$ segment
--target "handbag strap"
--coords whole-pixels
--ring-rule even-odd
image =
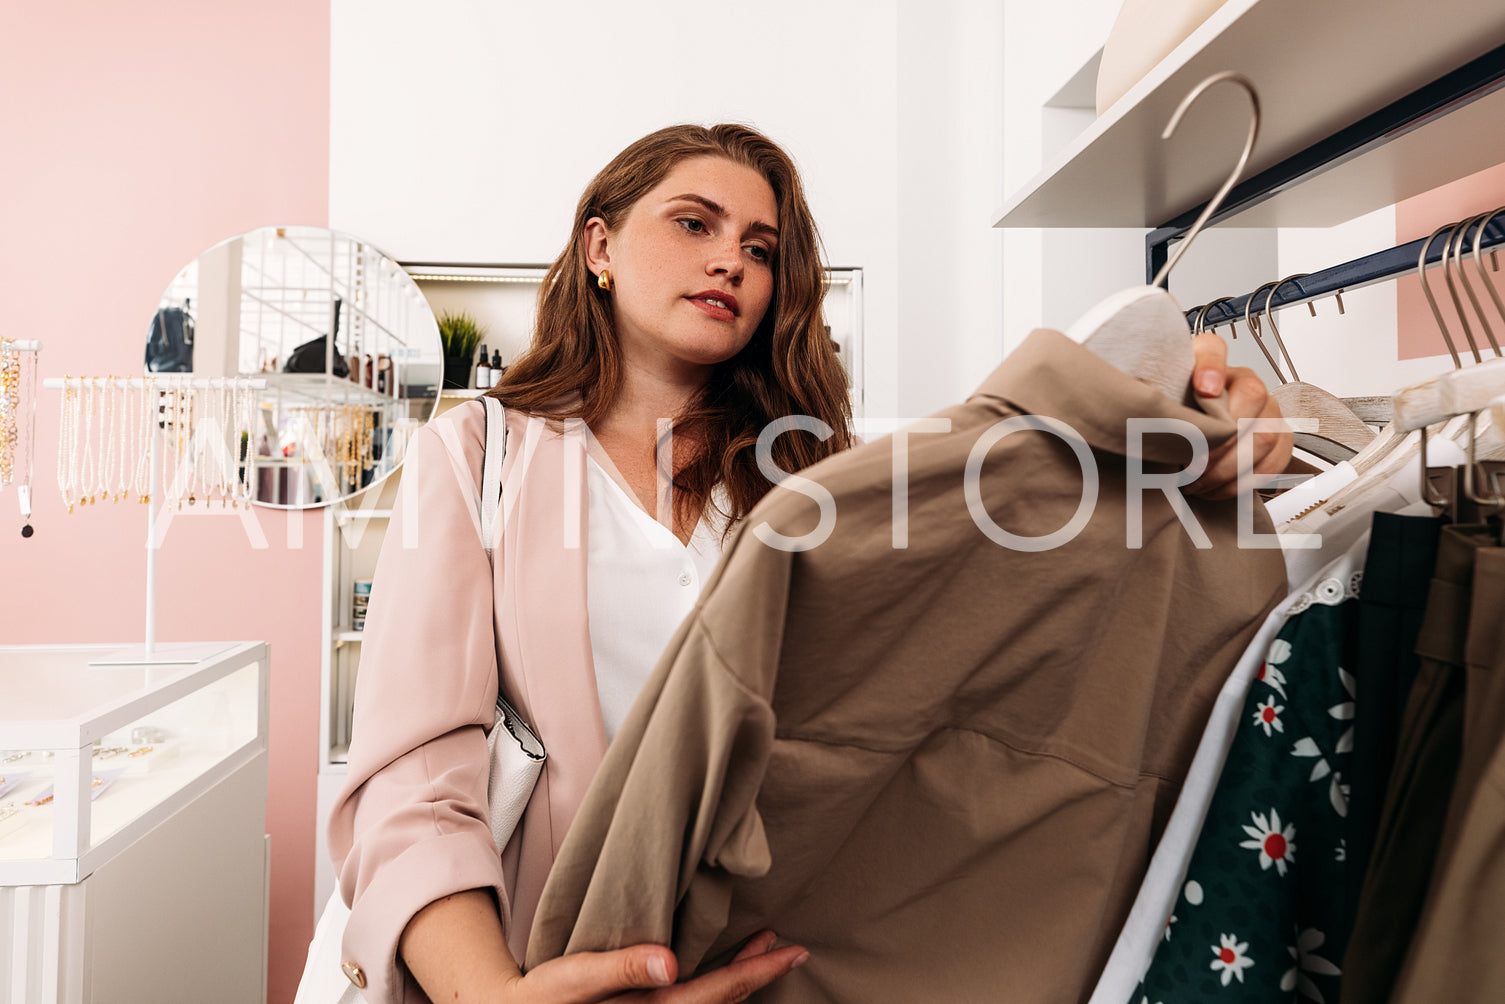
[[[493,535],[502,494],[502,467],[505,457],[507,433],[504,405],[493,396],[482,396],[486,415],[486,443],[483,466],[483,477],[480,489],[481,501],[480,521],[483,544],[488,560],[492,559]]]

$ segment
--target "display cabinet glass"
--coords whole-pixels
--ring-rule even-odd
[[[0,676],[6,692],[0,707],[0,885],[76,883],[163,818],[266,750],[268,651],[262,643],[226,643],[198,662],[185,665],[90,665],[91,660],[111,650],[111,646],[0,646]]]

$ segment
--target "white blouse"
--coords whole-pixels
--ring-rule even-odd
[[[587,455],[588,524],[586,581],[589,628],[597,687],[608,739],[613,739],[674,632],[692,608],[721,555],[720,521],[704,516],[687,545],[681,543],[671,530],[654,520],[601,465],[594,456]]]

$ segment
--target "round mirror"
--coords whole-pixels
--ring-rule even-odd
[[[317,227],[269,227],[234,237],[206,251],[180,271],[164,291],[150,329],[145,351],[146,374],[189,373],[202,378],[253,377],[255,404],[242,443],[242,456],[254,454],[253,501],[282,509],[316,507],[344,499],[379,482],[401,463],[409,436],[432,415],[441,387],[443,356],[437,323],[417,285],[398,264],[358,238]]]

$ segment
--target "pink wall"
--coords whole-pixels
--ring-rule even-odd
[[[1406,242],[1430,236],[1438,227],[1505,206],[1505,164],[1475,174],[1398,204],[1396,208],[1397,242]],[[1417,277],[1410,276],[1397,281],[1399,340],[1399,358],[1406,359],[1445,354],[1447,349]],[[1429,282],[1461,355],[1467,356],[1466,342],[1440,272],[1429,270]],[[1487,344],[1470,309],[1470,319],[1482,350]],[[1479,293],[1486,310],[1492,310],[1481,289]],[[1440,247],[1445,237],[1439,236],[1433,247]],[[1468,306],[1467,295],[1460,290],[1460,296]],[[1490,320],[1498,325],[1500,321],[1491,313]]]
[[[139,373],[144,336],[159,294],[174,274],[203,249],[238,232],[273,223],[323,224],[328,220],[329,5],[301,0],[221,0],[214,2],[87,2],[13,3],[0,10],[0,334],[43,339],[42,376]],[[201,517],[174,521],[159,560],[159,640],[264,639],[272,645],[271,788],[267,809],[273,868],[269,1000],[291,1001],[312,926],[322,524],[317,513],[291,516],[263,509],[256,516],[271,547],[253,552],[238,519]],[[0,494],[0,641],[10,643],[139,641],[143,632],[144,507],[124,503],[66,516],[55,489],[58,392],[41,392],[35,537],[21,540],[13,492]],[[287,546],[290,519],[302,530],[302,548]]]

